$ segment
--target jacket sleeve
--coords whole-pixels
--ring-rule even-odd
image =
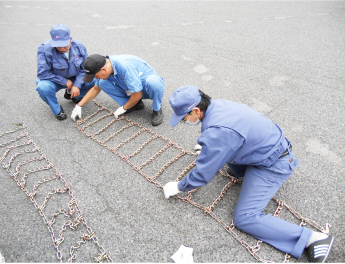
[[[227,161],[231,158],[238,148],[242,146],[244,141],[243,137],[236,132],[234,130],[222,127],[211,127],[204,131],[197,141],[202,147],[201,152],[196,160],[196,167],[184,178],[177,184],[180,191],[188,191],[208,184],[221,167],[222,168]]]
[[[43,44],[41,44],[38,49],[37,58],[37,77],[41,80],[48,80],[64,86],[66,85],[68,80],[65,78],[61,76],[57,75],[53,73],[53,67],[51,57],[47,56],[45,52],[45,49]]]
[[[81,55],[84,59],[80,66],[79,72],[75,79],[74,86],[81,88],[81,87],[83,84],[84,83],[83,78],[85,74],[84,63],[85,60],[88,56],[86,48],[81,44],[79,45],[78,46],[79,50]]]

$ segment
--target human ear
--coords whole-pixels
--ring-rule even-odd
[[[195,107],[191,110],[195,112],[198,117],[199,115],[201,110],[199,109],[201,108]]]

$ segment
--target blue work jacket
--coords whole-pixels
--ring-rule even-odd
[[[281,129],[277,125],[260,113],[246,105],[224,100],[212,100],[208,108],[203,114],[203,118],[201,130],[202,134],[197,141],[202,147],[200,155],[196,158],[196,168],[178,183],[179,190],[184,191],[188,191],[206,185],[218,171],[226,163],[242,165],[251,165],[269,167],[276,161],[287,148],[289,143],[285,138]]]
[[[125,91],[129,90],[129,92],[134,93],[142,91],[146,83],[146,78],[150,75],[158,75],[154,69],[146,62],[142,59],[133,55],[117,55],[107,56],[111,62],[114,73],[107,78],[117,87]],[[96,79],[96,86],[99,86],[99,79]]]
[[[80,41],[76,40],[72,40],[69,52],[69,60],[63,53],[59,52],[56,48],[51,46],[50,43],[51,39],[41,44],[38,48],[37,59],[37,77],[41,80],[48,80],[61,85],[66,86],[68,79],[75,77],[74,84],[72,84],[80,89],[84,82],[83,79],[85,72],[83,64],[88,55],[85,47]]]

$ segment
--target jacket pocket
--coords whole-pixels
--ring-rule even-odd
[[[73,59],[73,62],[72,62],[75,67],[79,73],[80,67],[81,63],[82,65],[83,59],[82,57],[78,57],[77,59]]]
[[[68,74],[68,67],[63,66],[59,64],[57,65],[54,64],[53,67],[53,73],[56,75],[62,76],[66,78]]]

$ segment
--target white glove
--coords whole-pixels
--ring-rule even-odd
[[[163,188],[164,194],[166,199],[167,199],[171,196],[173,196],[179,193],[181,191],[178,188],[178,182],[170,182],[166,184]]]
[[[194,147],[194,151],[195,150],[197,154],[200,154],[202,147],[202,146],[198,144]]]
[[[175,254],[171,256],[172,260],[176,263],[194,263],[193,258],[193,248],[187,247],[183,245],[181,245],[177,252]]]
[[[124,109],[122,105],[121,107],[118,108],[114,113],[115,118],[117,118],[121,115],[125,113],[127,110]]]
[[[79,117],[77,118],[82,119],[82,107],[78,105],[76,105],[72,112],[71,117],[72,120],[76,121],[76,118]]]

